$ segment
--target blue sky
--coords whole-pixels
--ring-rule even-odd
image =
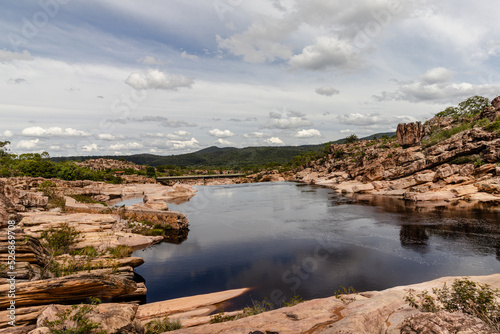
[[[150,153],[166,155],[190,152],[214,145],[222,147],[318,144],[356,134],[360,137],[378,132],[394,131],[398,123],[429,119],[432,115],[473,95],[482,95],[491,99],[500,94],[499,62],[500,48],[500,23],[497,19],[500,3],[489,1],[472,1],[382,0],[337,1],[314,0],[178,0],[159,1],[105,0],[4,0],[0,13],[0,140],[9,140],[11,151],[17,153],[48,151],[51,156]]]

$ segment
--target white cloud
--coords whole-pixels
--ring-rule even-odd
[[[297,138],[308,138],[317,137],[321,137],[321,134],[319,130],[313,129],[304,130],[306,129],[302,130],[300,130],[296,135]]]
[[[175,150],[182,150],[186,149],[197,148],[200,146],[198,141],[193,137],[189,140],[173,140],[161,141],[159,140],[152,142],[152,146],[153,145],[158,148],[167,148]]]
[[[273,128],[282,129],[294,129],[305,126],[309,126],[313,124],[308,120],[301,117],[287,117],[289,118],[277,119],[271,119],[270,124],[269,122],[269,127]]]
[[[418,78],[426,84],[432,84],[444,82],[447,82],[453,79],[454,73],[454,72],[450,70],[443,67],[438,67],[430,70],[425,73],[421,76]]]
[[[257,63],[272,62],[279,59],[288,60],[292,55],[292,48],[282,42],[295,28],[296,24],[291,20],[287,21],[275,20],[271,18],[262,18],[258,21],[253,23],[245,32],[233,35],[230,38],[224,39],[217,35],[216,38],[219,48],[227,50],[231,53],[238,56],[242,56],[245,61],[252,63]]]
[[[175,131],[174,133],[165,135],[165,137],[173,140],[177,140],[190,135],[190,133],[186,131],[182,130],[178,130],[180,131]]]
[[[272,137],[263,141],[267,144],[276,145],[283,145],[285,144],[280,138],[276,137]]]
[[[26,79],[17,77],[19,78],[10,78],[7,82],[7,84],[11,85],[15,85],[28,84],[28,81]]]
[[[136,150],[140,149],[144,147],[143,145],[137,142],[130,142],[128,143],[122,143],[114,144],[109,146],[109,149],[114,150]]]
[[[316,89],[315,92],[320,95],[329,96],[331,96],[336,95],[340,93],[340,91],[330,86],[324,86],[326,87],[321,87]]]
[[[358,55],[354,53],[352,45],[348,42],[335,37],[329,37],[323,36],[316,39],[316,44],[307,46],[303,49],[301,54],[295,55],[290,59],[289,63],[292,68],[298,68],[318,71],[331,68],[346,69],[358,68],[361,64],[361,60]]]
[[[193,79],[180,75],[168,75],[156,69],[149,69],[145,74],[134,73],[130,74],[125,83],[137,90],[145,89],[149,89],[176,90],[182,87],[191,88],[194,82]]]
[[[13,132],[9,130],[5,130],[2,134],[3,137],[8,138],[12,138],[13,136]]]
[[[121,135],[115,135],[104,133],[98,135],[98,139],[102,140],[111,141],[117,140],[121,140],[125,139],[125,136]]]
[[[92,152],[96,152],[101,151],[96,143],[91,143],[93,144],[83,145],[81,149],[84,152],[88,152],[86,153]]]
[[[340,123],[348,125],[355,125],[359,126],[372,125],[372,124],[386,121],[380,114],[376,113],[368,114],[352,113],[350,114],[344,114],[337,117]]]
[[[262,132],[253,132],[242,135],[245,138],[263,138],[270,137],[270,135]]]
[[[233,134],[230,130],[224,130],[214,129],[209,131],[209,134],[218,138],[225,138],[234,136],[234,132]]]
[[[30,150],[34,149],[36,148],[38,143],[39,143],[39,139],[37,138],[38,139],[28,140],[21,140],[21,141],[17,143],[16,147],[19,148]]]
[[[224,139],[218,139],[217,142],[219,145],[226,146],[233,146],[236,144],[234,143]]]
[[[33,60],[33,58],[30,53],[29,51],[25,50],[19,53],[6,50],[0,50],[0,62],[8,62],[16,60]]]
[[[78,130],[71,128],[66,128],[64,129],[60,127],[56,127],[44,128],[37,126],[33,127],[29,127],[22,130],[22,134],[25,136],[36,137],[81,137],[90,136],[90,133],[84,131]]]
[[[138,61],[144,64],[149,65],[162,65],[166,63],[161,60],[159,60],[154,57],[150,56],[146,56],[144,57],[139,59]]]
[[[183,59],[194,60],[198,60],[198,56],[189,54],[185,51],[184,50],[181,54],[181,56]]]

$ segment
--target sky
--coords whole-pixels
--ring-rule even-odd
[[[319,144],[356,134],[359,138],[375,133],[395,131],[398,123],[429,120],[435,113],[475,95],[493,98],[500,94],[500,20],[500,1],[357,0],[140,0],[2,0],[0,16],[0,141],[8,140],[10,151],[17,154],[47,151],[51,156],[153,154],[168,155],[192,152],[211,146],[234,147]]]

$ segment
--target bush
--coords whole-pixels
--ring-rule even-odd
[[[130,256],[133,252],[133,250],[128,246],[119,245],[117,246],[112,248],[108,248],[107,251],[110,252],[108,253],[114,257],[112,258],[121,258]]]
[[[351,135],[345,138],[344,143],[347,144],[353,143],[359,140],[359,138],[354,134]]]
[[[465,122],[453,128],[446,130],[439,131],[431,134],[429,139],[427,140],[422,140],[422,144],[427,147],[433,146],[434,145],[449,138],[454,135],[463,131],[470,129],[473,126],[469,123]]]
[[[167,317],[164,318],[160,320],[154,320],[150,322],[148,322],[145,326],[145,334],[157,334],[169,331],[173,331],[182,328],[182,325],[179,319],[171,320]]]
[[[487,107],[491,106],[489,99],[481,96],[473,96],[459,103],[458,107],[448,107],[443,111],[436,114],[435,116],[440,117],[452,117],[457,119],[461,117],[469,118],[476,115],[480,113]]]
[[[89,334],[93,333],[98,334],[104,334],[108,332],[104,331],[96,331],[100,324],[91,322],[89,319],[89,315],[101,301],[96,298],[91,298],[91,304],[72,305],[70,309],[56,314],[57,320],[45,322],[45,326],[49,328],[49,333],[54,334]],[[71,323],[75,324],[71,327],[67,325]]]
[[[76,243],[76,239],[82,234],[73,227],[69,226],[69,223],[65,223],[60,226],[56,228],[51,228],[46,231],[42,231],[41,238],[45,240],[45,246],[55,254],[53,255],[59,255],[69,253],[73,247]]]
[[[450,289],[445,283],[441,289],[436,288],[432,290],[434,295],[432,297],[426,289],[416,296],[411,289],[405,299],[411,307],[418,309],[424,312],[436,312],[443,310],[450,312],[462,312],[479,318],[496,330],[500,330],[500,304],[496,301],[500,296],[497,289],[491,289],[487,284],[483,285],[472,281],[467,278],[455,279]]]

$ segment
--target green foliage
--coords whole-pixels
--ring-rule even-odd
[[[182,325],[179,319],[170,320],[168,317],[164,317],[166,318],[151,321],[146,324],[145,327],[145,334],[157,334],[169,331],[173,331],[182,328]]]
[[[440,117],[448,117],[459,118],[464,117],[469,118],[474,116],[480,113],[487,107],[491,106],[489,99],[481,96],[473,96],[459,103],[458,107],[448,107],[443,111],[436,114],[435,116]]]
[[[113,258],[120,258],[127,257],[131,255],[133,251],[129,246],[119,245],[117,246],[112,248],[108,248],[107,251],[109,254],[113,256]]]
[[[243,309],[242,312],[235,315],[227,315],[223,312],[219,313],[215,315],[211,316],[210,323],[215,323],[235,320],[250,316],[256,315],[274,309],[274,304],[268,300],[264,299],[263,301],[256,301],[252,300],[252,306],[248,306]]]
[[[348,304],[356,300],[356,298],[357,297],[353,296],[358,294],[358,291],[351,286],[347,288],[341,285],[339,290],[336,290],[334,294],[335,298],[340,300],[345,303]]]
[[[415,295],[413,290],[409,290],[405,300],[412,307],[425,312],[436,312],[442,310],[450,312],[462,312],[479,318],[496,330],[500,330],[500,305],[497,301],[500,295],[497,289],[492,289],[489,285],[476,283],[466,277],[459,279],[455,279],[450,289],[445,283],[442,288],[434,288],[433,291],[434,296],[430,295],[428,291],[425,290],[420,293]]]
[[[154,167],[150,166],[149,165],[146,169],[146,176],[152,178],[154,178],[156,175],[156,169]]]
[[[356,136],[358,135],[353,134],[351,135],[347,137],[346,137],[344,142],[347,144],[353,143],[359,140],[360,139]]]
[[[105,206],[107,206],[108,205],[104,202],[100,201],[96,201],[92,196],[88,195],[81,194],[78,194],[74,195],[68,195],[73,198],[78,202],[82,203],[95,204],[101,204]]]
[[[98,257],[100,255],[98,251],[96,250],[94,246],[86,246],[83,248],[78,250],[74,250],[70,251],[70,254],[75,255],[88,256],[86,257],[94,258]]]
[[[56,314],[57,320],[45,322],[45,326],[49,328],[49,333],[54,334],[106,334],[108,331],[97,331],[99,324],[91,322],[89,318],[90,313],[94,310],[96,305],[100,304],[100,300],[92,297],[90,306],[89,304],[72,305],[70,309],[60,312]],[[73,323],[73,326],[68,326]]]
[[[459,125],[447,130],[443,130],[432,133],[431,134],[429,139],[427,140],[422,140],[422,144],[427,147],[433,146],[434,145],[449,138],[454,135],[461,132],[472,128],[472,124],[471,124],[467,122],[463,122],[465,123],[459,124]]]
[[[490,132],[496,132],[500,131],[500,117],[496,117],[498,118],[493,122],[485,126],[485,130],[489,131]]]
[[[285,307],[290,307],[301,303],[304,302],[304,299],[298,295],[293,295],[295,296],[291,297],[289,301],[284,300],[283,303]]]
[[[56,228],[53,227],[48,230],[42,232],[41,238],[45,240],[45,245],[49,250],[53,251],[54,255],[59,255],[63,254],[68,253],[72,250],[77,238],[80,237],[81,233],[67,223],[65,223]]]

